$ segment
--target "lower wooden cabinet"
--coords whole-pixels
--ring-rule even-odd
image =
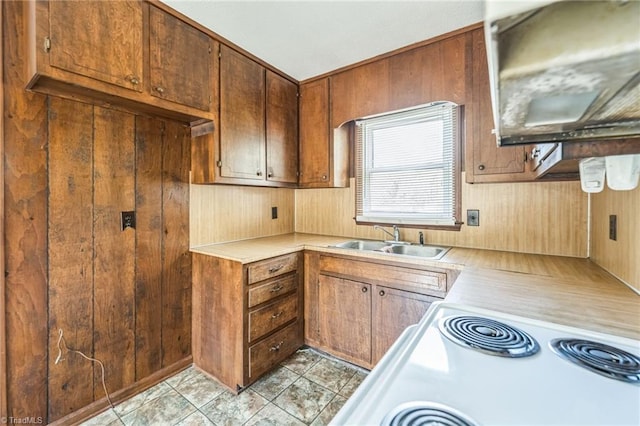
[[[238,392],[256,380],[294,352],[303,344],[303,321],[302,254],[294,253],[248,264],[202,254],[193,253],[193,312],[192,325],[193,359],[195,365],[215,377],[233,391]]]
[[[418,322],[429,308],[430,304],[443,298],[458,274],[456,270],[418,266],[389,262],[370,261],[347,256],[331,255],[308,251],[305,255],[305,343],[366,368],[373,368],[406,327]]]

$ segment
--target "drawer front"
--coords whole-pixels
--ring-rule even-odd
[[[297,289],[298,286],[299,274],[291,274],[284,277],[250,288],[248,294],[248,307],[250,308]]]
[[[378,264],[328,256],[322,256],[320,260],[320,271],[337,274],[347,277],[351,277],[360,281],[376,283],[420,293],[434,294],[440,296],[446,294],[447,288],[447,277],[446,272],[417,269],[412,268]]]
[[[297,253],[292,253],[292,254],[281,256],[251,264],[248,267],[248,284],[252,284],[263,280],[279,276],[295,270],[297,269],[299,254]]]
[[[286,298],[253,311],[249,313],[249,342],[254,341],[284,324],[297,317],[298,307],[298,294],[294,293]]]
[[[264,340],[254,345],[249,347],[249,381],[253,381],[262,374],[269,370],[290,355],[302,345],[301,327],[297,321]]]

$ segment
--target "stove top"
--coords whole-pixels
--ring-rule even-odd
[[[407,329],[365,380],[332,421],[333,425],[449,425],[640,425],[640,383],[638,367],[640,363],[640,342],[633,340],[467,306],[440,302],[434,303],[420,323]]]

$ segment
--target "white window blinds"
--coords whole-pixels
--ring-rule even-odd
[[[360,222],[417,225],[452,226],[456,224],[456,207],[457,169],[456,165],[458,129],[458,105],[448,102],[440,102],[412,109],[356,121],[356,220]]]

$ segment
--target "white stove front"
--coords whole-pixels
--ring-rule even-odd
[[[640,386],[608,378],[587,370],[568,361],[552,351],[548,343],[555,338],[579,338],[602,342],[640,356],[640,342],[632,340],[466,306],[441,303],[433,305],[419,324],[406,332],[393,346],[332,421],[336,425],[379,425],[385,416],[398,405],[413,401],[429,401],[450,407],[465,415],[480,425],[640,425]],[[533,337],[540,345],[540,351],[531,357],[507,358],[487,354],[454,343],[440,332],[437,322],[452,315],[469,315],[490,318],[520,329]]]

